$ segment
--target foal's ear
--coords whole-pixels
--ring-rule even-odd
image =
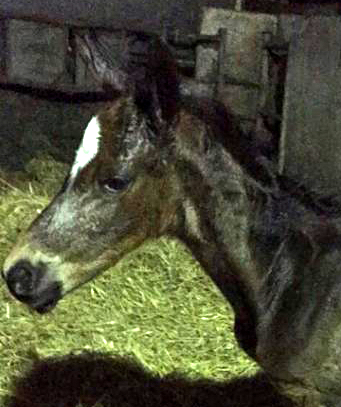
[[[156,84],[155,88],[158,104],[161,111],[162,119],[168,121],[173,118],[177,110],[179,95],[179,84],[178,69],[176,61],[168,45],[162,40],[158,38],[154,38],[154,45],[151,54],[150,68]]]
[[[108,54],[110,51],[103,46],[97,38],[95,33],[93,32],[89,34],[81,36],[76,36],[76,41],[80,55],[92,73],[97,82],[104,88],[108,88],[114,91],[123,92],[127,91],[127,73],[120,68],[113,65]]]
[[[135,95],[137,103],[151,114],[157,122],[156,124],[161,125],[170,123],[177,111],[179,95],[179,81],[177,63],[168,45],[160,38],[154,36],[150,41],[146,65],[142,81],[138,79],[135,82]]]
[[[95,32],[82,36],[77,36],[76,40],[80,54],[98,82],[104,87],[122,93],[128,93],[134,97],[136,103],[151,119],[156,128],[161,128],[172,121],[177,111],[179,89],[179,84],[176,61],[166,43],[157,37],[130,36],[130,44],[127,42],[119,65],[115,67],[110,57],[110,51],[96,36]],[[143,58],[138,62],[134,61],[134,40],[148,44],[141,55]]]

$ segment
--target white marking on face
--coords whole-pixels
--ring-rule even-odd
[[[72,231],[76,225],[85,224],[89,226],[94,225],[97,216],[93,216],[96,212],[101,203],[99,199],[91,199],[91,192],[88,191],[80,195],[71,192],[66,196],[56,205],[48,225],[47,227],[48,233],[52,235],[55,233],[71,230]]]
[[[85,130],[83,138],[81,143],[76,153],[75,159],[72,167],[70,173],[70,183],[72,184],[78,173],[90,163],[90,161],[94,159],[98,152],[99,148],[100,136],[101,138],[100,130],[100,126],[97,117],[93,117],[88,124]]]
[[[74,227],[77,220],[77,215],[79,211],[79,206],[75,200],[74,196],[69,194],[61,203],[61,204],[56,207],[54,211],[48,226],[48,231],[50,234],[61,230],[69,229]]]

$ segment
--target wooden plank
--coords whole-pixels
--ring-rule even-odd
[[[298,1],[294,0],[290,1],[286,0],[260,0],[256,1],[252,0],[245,0],[244,6],[246,10],[254,12],[260,12],[278,15],[279,14],[286,14],[317,15],[337,15],[341,9],[340,8],[340,2],[329,0],[327,2],[324,0],[302,0]]]
[[[340,59],[341,45],[341,23],[339,18],[329,17],[314,17],[303,21],[301,27],[294,36],[290,45],[285,92],[281,141],[280,160],[279,164],[281,172],[297,179],[312,188],[328,191],[341,188],[341,98],[340,94],[341,80]]]
[[[15,19],[28,19],[32,21],[45,22],[53,24],[105,28],[126,29],[161,33],[165,25],[172,26],[181,33],[193,32],[196,25],[200,7],[196,0],[176,0],[165,2],[157,0],[146,0],[142,1],[134,0],[78,0],[74,1],[66,0],[36,0],[28,2],[24,0],[1,0],[0,5],[0,16]]]

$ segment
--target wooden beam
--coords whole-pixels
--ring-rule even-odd
[[[185,0],[173,0],[169,2],[161,2],[157,0],[146,0],[142,1],[132,0],[79,0],[75,1],[63,0],[37,0],[28,2],[24,0],[1,0],[0,5],[0,18],[21,19],[59,25],[68,25],[78,27],[109,28],[124,29],[162,33],[165,25],[175,27],[181,33],[193,32],[200,7],[195,0],[191,1]]]

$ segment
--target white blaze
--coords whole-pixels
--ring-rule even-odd
[[[75,159],[72,167],[70,173],[70,178],[71,184],[81,169],[85,168],[85,166],[89,164],[92,159],[97,155],[99,149],[100,135],[100,126],[97,117],[93,117],[88,124],[85,130],[83,138],[81,143],[76,153]]]

